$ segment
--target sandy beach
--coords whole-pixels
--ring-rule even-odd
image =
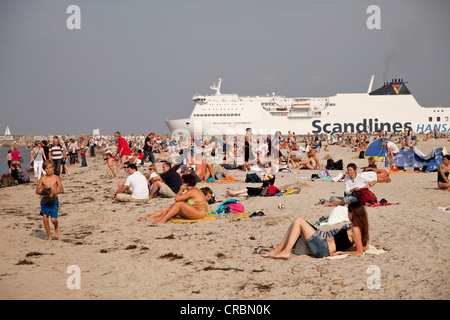
[[[114,203],[108,194],[117,188],[117,180],[105,179],[106,168],[98,152],[96,158],[88,158],[88,168],[70,167],[72,175],[61,177],[65,192],[60,197],[59,219],[61,235],[52,242],[47,242],[40,213],[39,196],[35,194],[36,184],[32,183],[0,189],[1,219],[0,299],[152,299],[215,300],[256,299],[260,300],[315,299],[450,299],[450,243],[449,238],[450,214],[437,208],[450,206],[450,194],[439,190],[437,186],[437,173],[399,173],[391,175],[392,183],[377,183],[372,190],[379,199],[383,198],[396,205],[368,208],[370,227],[370,244],[386,252],[378,255],[351,256],[341,259],[325,259],[304,255],[292,255],[288,261],[265,259],[259,256],[258,251],[278,244],[294,218],[301,216],[312,223],[329,214],[332,209],[321,205],[315,205],[320,199],[343,194],[344,183],[310,178],[317,171],[295,170],[290,173],[278,173],[275,184],[279,189],[301,189],[300,193],[280,196],[239,198],[248,214],[258,211],[266,213],[261,217],[222,219],[189,223],[168,223],[156,226],[148,221],[138,221],[138,217],[165,207],[172,203],[173,199],[153,199],[146,204]],[[368,163],[366,159],[358,159],[358,154],[337,146],[329,146],[330,154],[334,160],[343,159],[344,166],[353,161],[360,168]],[[257,185],[239,182],[201,184],[213,189],[217,200],[227,200],[226,188],[234,190]],[[450,143],[445,139],[420,142],[419,148],[425,155],[434,147],[445,147],[450,151]],[[69,266],[78,266],[80,271],[80,289],[69,289],[67,283],[72,274]],[[373,265],[379,270],[380,288],[369,288],[368,280],[373,274]],[[245,180],[245,172],[233,170],[227,173],[235,179]],[[322,163],[325,155],[323,151],[318,155]],[[219,204],[212,204],[209,209],[215,210]],[[126,173],[121,171],[121,181],[125,179]],[[334,178],[339,171],[329,171]],[[139,171],[147,172],[147,165]]]

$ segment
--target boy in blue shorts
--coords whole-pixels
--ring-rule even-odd
[[[52,222],[55,227],[55,234],[57,237],[60,233],[57,217],[58,216],[59,202],[57,195],[64,192],[64,190],[59,177],[54,174],[54,168],[55,166],[52,160],[46,160],[43,164],[43,169],[46,174],[41,177],[36,188],[36,194],[42,195],[41,204],[41,208],[40,215],[42,215],[45,229],[48,235],[48,241],[52,241],[52,235],[50,231],[49,218],[50,216]]]

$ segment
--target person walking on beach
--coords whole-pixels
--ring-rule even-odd
[[[154,142],[154,137],[155,135],[152,131],[146,138],[144,143],[143,152],[144,150],[144,155],[141,162],[141,166],[143,166],[148,157],[153,166],[155,163],[155,158],[153,152],[153,148],[157,146]]]
[[[12,164],[16,164],[19,163],[20,165],[21,156],[20,152],[18,150],[17,144],[12,147],[11,158],[11,162]]]
[[[87,144],[86,140],[84,136],[81,136],[80,139],[80,153],[82,161],[81,167],[87,167],[86,154],[87,148]]]
[[[45,156],[45,159],[50,159],[50,150],[48,145],[48,141],[46,140],[42,140],[42,146],[43,152]]]
[[[248,163],[253,161],[254,159],[252,135],[252,129],[247,127],[246,132],[244,144],[244,171],[249,171],[251,165]]]
[[[42,148],[42,144],[40,140],[35,142],[35,147],[31,150],[30,165],[33,163],[34,174],[35,178],[35,183],[37,183],[42,175],[43,174],[43,170],[42,166],[44,161],[47,160],[47,159]]]
[[[12,155],[11,157],[12,150],[8,150],[8,152],[5,160],[5,164],[7,164],[9,169],[9,173],[11,173]]]
[[[89,142],[90,157],[95,157],[95,152],[96,142],[93,136],[92,138]]]
[[[53,161],[55,170],[55,175],[59,176],[60,178],[61,171],[61,167],[63,156],[63,151],[62,147],[59,142],[59,138],[55,135],[53,138],[53,144],[50,145],[50,148],[49,159]]]
[[[131,151],[127,141],[121,136],[120,132],[116,131],[114,135],[115,139],[117,139],[117,168],[116,173],[117,171],[117,176],[119,176],[121,166],[124,166],[125,162],[127,162],[129,156],[131,156]]]
[[[49,217],[55,228],[55,235],[59,236],[60,232],[59,225],[57,218],[58,218],[59,203],[58,194],[64,193],[64,191],[60,178],[56,175],[54,173],[55,166],[53,160],[46,160],[43,165],[43,169],[47,173],[41,177],[36,188],[35,194],[42,195],[41,203],[41,208],[40,215],[43,217],[44,227],[47,233],[49,242],[53,238],[50,230]]]
[[[76,141],[72,138],[71,140],[70,138],[70,143],[68,144],[69,154],[69,160],[70,166],[74,166],[76,162],[76,159],[78,151],[78,145]]]

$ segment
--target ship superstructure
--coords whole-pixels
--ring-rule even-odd
[[[289,98],[275,94],[263,96],[242,96],[235,94],[225,94],[221,92],[222,79],[209,87],[216,92],[211,95],[203,95],[195,94],[192,99],[195,106],[189,119],[167,120],[167,124],[171,132],[184,131],[193,134],[232,134],[245,131],[246,128],[252,128],[253,132],[271,134],[277,130],[286,135],[289,130],[299,135],[319,133],[336,133],[375,132],[379,130],[392,133],[404,131],[406,129],[418,132],[434,131],[443,132],[450,132],[450,107],[421,107],[411,93],[402,79],[394,79],[390,82],[385,82],[381,88],[372,91],[374,76],[372,76],[366,93],[354,93],[338,94],[328,97],[305,97]]]

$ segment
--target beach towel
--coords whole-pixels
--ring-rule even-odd
[[[370,207],[374,207],[387,206],[394,205],[398,205],[401,203],[392,203],[386,202],[388,201],[383,198],[380,202],[374,204],[368,203],[364,204],[365,206]]]
[[[226,177],[220,180],[216,180],[212,179],[213,180],[208,179],[205,181],[198,182],[198,184],[202,183],[203,184],[208,184],[212,183],[216,184],[221,183],[244,183],[244,181],[235,179],[230,176],[224,176]]]
[[[382,249],[378,249],[374,246],[373,245],[369,245],[369,249],[364,251],[363,255],[378,255],[386,252],[386,251]],[[347,257],[351,255],[349,254],[344,254],[342,255],[332,256],[324,257],[324,259],[334,259],[332,260],[338,259],[342,259]]]
[[[205,221],[212,221],[221,220],[220,216],[215,214],[209,213],[207,213],[205,217],[201,219],[193,220],[185,218],[178,216],[178,215],[168,220],[168,222],[175,223],[191,223]],[[237,213],[226,217],[222,217],[225,219],[240,218],[248,218],[249,214],[243,212],[241,213]]]

